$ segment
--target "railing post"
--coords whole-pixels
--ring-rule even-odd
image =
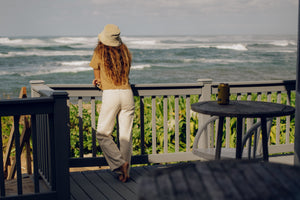
[[[294,159],[294,164],[299,166],[300,164],[300,121],[300,45],[300,37],[299,39],[300,33],[300,1],[298,1],[298,39],[297,44],[298,42],[297,51],[297,55],[296,82],[296,100],[295,127],[295,133],[294,150],[295,154]]]
[[[295,132],[294,149],[294,164],[300,166],[300,110],[300,92],[298,91],[296,91],[296,105],[295,122]]]
[[[45,81],[41,80],[30,80],[31,90],[31,97],[40,97],[41,95],[35,91],[34,92],[33,87],[38,86],[45,85]]]
[[[69,142],[70,142],[69,137],[69,130],[67,125],[68,123],[68,116],[69,110],[67,106],[67,99],[68,95],[67,92],[61,91],[53,91],[54,106],[53,111],[54,127],[55,160],[55,169],[56,176],[55,174],[56,183],[57,199],[63,199],[65,200],[70,199],[70,192],[69,171],[69,151],[70,147]]]
[[[211,90],[212,83],[212,79],[198,79],[197,81],[201,84],[203,85],[202,90],[202,94],[199,100],[200,101],[207,101],[211,100],[212,88]],[[205,131],[204,132],[200,137],[199,142],[200,148],[208,148],[208,133],[209,132]],[[202,125],[209,119],[209,115],[199,114],[198,121],[198,128],[202,127]]]

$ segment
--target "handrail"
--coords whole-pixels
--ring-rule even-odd
[[[140,142],[140,154],[132,157],[132,163],[166,162],[190,160],[199,159],[192,155],[190,147],[193,141],[190,124],[191,117],[198,116],[190,110],[191,96],[197,96],[196,101],[212,100],[217,94],[217,87],[220,82],[213,82],[210,80],[200,80],[196,83],[156,84],[138,84],[132,85],[134,95],[138,98],[136,103],[139,107],[139,111]],[[257,99],[259,102],[264,94],[267,96],[267,101],[271,101],[271,95],[275,93],[278,103],[281,99],[281,94],[286,93],[288,97],[287,104],[290,104],[291,91],[295,91],[295,80],[277,80],[275,81],[262,81],[240,82],[229,82],[232,96],[239,100],[246,96],[247,100],[251,99],[253,94],[257,95]],[[78,116],[82,121],[84,101],[90,101],[91,109],[92,123],[91,121],[93,139],[95,136],[95,120],[96,99],[101,100],[102,92],[90,84],[49,84],[45,86],[54,91],[60,90],[66,91],[70,100],[73,103],[78,105]],[[286,139],[286,144],[282,145],[279,143],[280,131],[280,119],[276,119],[276,145],[270,145],[270,153],[284,152],[291,151],[293,144],[289,144],[290,124],[291,118],[287,116],[286,130],[287,128]],[[85,157],[83,152],[80,153],[80,158],[70,158],[70,167],[107,165],[103,157],[96,156],[95,146],[93,152],[92,157]],[[145,135],[150,133],[145,131],[145,126],[146,120],[152,122],[152,129],[150,135],[152,138],[152,151],[146,154],[145,143],[144,144]],[[186,131],[185,133],[181,133],[178,126],[179,122],[179,102],[184,102]],[[158,120],[163,121],[163,138],[159,145],[160,152],[157,152],[158,148],[157,137],[159,133],[156,127]],[[230,139],[231,135],[230,124],[230,118],[226,118],[226,139],[225,143],[226,147],[230,147]],[[179,150],[180,140],[181,135],[185,138],[186,150]],[[198,128],[210,116],[199,115],[198,119]],[[81,146],[83,148],[83,137],[82,124],[79,124],[79,135]],[[204,147],[209,145],[207,141],[207,135],[203,134],[200,139],[200,143],[204,143]],[[155,114],[158,110],[159,106],[163,107],[162,119],[157,118]],[[174,142],[169,141],[170,134],[168,129],[172,126],[174,130]],[[152,119],[146,119],[144,115],[149,108],[152,115]],[[246,130],[255,122],[248,118],[246,122],[247,125]],[[168,118],[169,112],[173,112],[174,122]],[[42,82],[36,84],[32,84],[32,88],[37,89],[36,85],[46,85]],[[157,97],[162,99],[161,105],[157,104]],[[175,147],[173,152],[169,152],[170,145]],[[170,98],[174,98],[174,104],[170,105]],[[92,145],[96,145],[95,140]]]
[[[20,99],[0,100],[0,117],[7,116],[13,116],[15,129],[14,133],[15,137],[17,180],[18,195],[6,196],[4,180],[3,167],[0,171],[0,177],[1,181],[0,188],[0,195],[1,199],[9,199],[16,197],[21,200],[23,196],[22,185],[22,179],[20,158],[21,154],[20,144],[19,121],[20,115],[30,115],[31,123],[32,148],[33,158],[34,172],[33,176],[34,180],[34,193],[25,195],[24,198],[31,199],[69,199],[69,167],[68,165],[69,147],[68,143],[69,137],[67,125],[68,113],[68,108],[66,103],[67,97],[67,92],[62,92],[53,91],[46,97]],[[39,182],[42,177],[49,189],[50,190],[44,192],[40,191]],[[0,125],[0,136],[2,139],[2,129]],[[3,159],[0,159],[0,166],[3,166]],[[0,151],[3,152],[2,143],[0,146]],[[43,123],[39,120],[43,119]]]

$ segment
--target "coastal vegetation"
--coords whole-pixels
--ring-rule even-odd
[[[152,106],[151,97],[143,98],[144,108],[144,147],[147,154],[152,153]],[[78,106],[74,104],[70,106],[70,118],[71,150],[71,154],[75,157],[79,155],[79,132],[78,125],[79,121],[78,114]],[[156,97],[156,149],[157,153],[163,152],[164,132],[163,101],[163,97]],[[168,152],[175,152],[175,99],[173,95],[167,100],[168,120]],[[186,147],[186,99],[182,97],[179,97],[179,117],[178,115],[179,123],[179,151],[185,151]],[[84,150],[84,154],[88,154],[92,152],[92,132],[90,111],[84,107],[83,112],[83,127],[84,137],[83,141]],[[136,107],[133,128],[133,154],[135,155],[140,153],[141,136],[140,135],[140,102],[139,97],[135,97],[135,101]],[[191,112],[190,121],[190,148],[192,148],[192,143],[197,132],[198,128],[198,117],[197,113]],[[285,143],[286,123],[286,117],[280,117],[280,143]],[[276,118],[274,118],[272,124],[270,139],[271,144],[275,144],[276,140]],[[295,119],[292,115],[290,125],[290,131],[289,142],[294,143]],[[236,134],[236,118],[230,118],[230,131],[233,136]],[[198,96],[193,94],[190,98],[190,104],[198,102]],[[287,99],[287,94],[281,94],[281,103],[286,105]],[[295,106],[295,93],[291,93],[291,106]],[[277,102],[277,94],[273,93],[271,99],[272,102]],[[263,94],[261,97],[261,101],[267,101],[267,96]],[[99,109],[96,109],[96,125],[98,120]],[[117,134],[116,125],[112,136],[116,138]],[[235,146],[235,142],[232,138],[230,144],[231,148]],[[257,100],[257,95],[253,94],[250,100]],[[232,95],[230,100],[236,100],[237,96]],[[247,100],[247,96],[245,95],[240,99]],[[216,100],[216,97],[212,95],[212,100]],[[102,104],[99,100],[96,104]],[[223,139],[223,144],[226,142]]]
[[[90,108],[89,104],[84,104],[83,108],[82,119],[79,119],[78,114],[78,106],[75,104],[70,104],[70,152],[72,157],[79,157],[79,121],[82,121],[83,139],[84,154],[90,154],[92,151],[92,132]],[[152,104],[150,96],[149,98],[144,98],[144,128],[145,132],[144,141],[145,153],[152,153]],[[163,152],[164,132],[164,127],[163,114],[164,110],[163,103],[163,97],[156,97],[156,144],[157,148],[156,149],[157,153]],[[175,97],[169,97],[167,102],[168,118],[168,152],[175,152]],[[186,147],[186,103],[186,99],[182,97],[179,97],[179,117],[178,115],[179,123],[179,151],[185,151]],[[140,146],[141,142],[140,131],[140,105],[139,97],[135,97],[136,107],[133,128],[133,154],[135,155],[140,153]],[[7,143],[12,126],[12,117],[1,117],[2,136],[4,149]],[[198,117],[197,113],[191,112],[190,121],[190,148],[192,147],[192,143],[198,128]],[[279,142],[284,144],[286,139],[285,135],[286,131],[286,117],[280,117],[280,135]],[[294,116],[291,116],[289,142],[294,143],[295,121]],[[278,119],[274,119],[272,125],[270,136],[270,142],[274,144],[276,141],[276,120],[278,121]],[[234,136],[236,132],[236,119],[231,117],[230,124],[230,133]],[[96,101],[96,124],[97,124],[101,101]],[[193,94],[190,98],[190,104],[198,102],[198,96]],[[288,100],[286,94],[281,94],[281,103],[285,105]],[[295,94],[294,91],[291,95],[290,104],[295,107]],[[271,98],[271,102],[277,102],[277,95],[274,93]],[[116,125],[112,136],[116,139],[117,132]],[[263,94],[260,99],[263,101],[267,101],[267,96]],[[257,95],[253,94],[250,100],[257,100]],[[230,143],[230,147],[234,147],[235,142],[233,138]],[[232,101],[238,98],[232,94],[231,99]],[[97,144],[97,153],[100,154],[100,149]],[[245,95],[240,99],[247,100],[247,96]],[[215,100],[216,96],[212,96],[212,100]],[[226,143],[224,139],[222,143]]]

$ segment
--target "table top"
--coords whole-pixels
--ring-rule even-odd
[[[219,199],[272,199],[300,199],[300,167],[288,165],[264,162],[259,162],[240,160],[224,160],[220,161],[196,162],[180,164],[177,166],[161,169],[157,169],[141,177],[138,181],[138,195],[139,199],[147,200],[158,199]]]
[[[215,101],[205,101],[201,102],[195,103],[191,105],[192,110],[199,113],[218,116],[229,117],[248,117],[252,118],[257,117],[277,117],[281,116],[290,115],[294,113],[296,109],[294,107],[282,104],[268,102],[254,101],[232,101],[227,105],[220,105]]]

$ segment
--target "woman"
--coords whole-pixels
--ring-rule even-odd
[[[134,113],[134,102],[133,95],[129,81],[129,75],[131,64],[131,55],[125,44],[121,41],[119,28],[115,25],[109,23],[98,36],[99,41],[97,46],[95,49],[90,65],[94,70],[95,79],[93,80],[93,84],[103,90],[102,104],[97,127],[97,132],[96,134],[98,141],[111,170],[119,174],[119,181],[126,182],[129,178],[129,166],[131,158],[132,148],[132,128]],[[118,117],[119,123],[119,132],[120,150],[117,146],[112,137],[112,134],[115,123],[116,116]]]

